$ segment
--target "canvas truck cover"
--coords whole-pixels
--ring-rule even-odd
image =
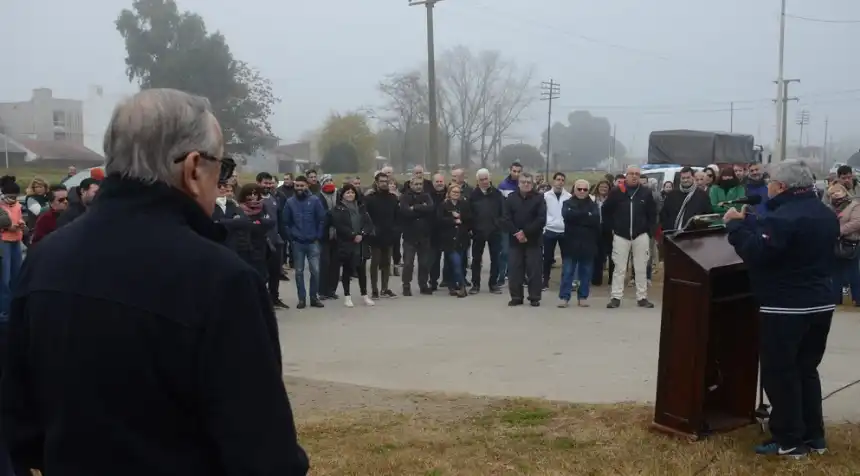
[[[730,164],[741,163],[746,164],[756,162],[754,147],[754,137],[749,135],[689,130],[671,130],[667,131],[654,131],[649,135],[648,164],[671,164],[704,167],[710,164]]]

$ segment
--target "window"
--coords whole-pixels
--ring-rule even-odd
[[[54,140],[57,141],[61,141],[66,139],[66,133],[63,131],[55,131],[54,134]]]
[[[66,126],[66,118],[65,111],[59,111],[55,110],[53,113],[53,126],[64,127]]]

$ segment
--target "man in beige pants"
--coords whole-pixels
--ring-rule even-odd
[[[650,242],[653,225],[656,221],[656,203],[650,190],[640,182],[641,170],[636,166],[630,166],[627,170],[625,182],[612,190],[603,206],[604,225],[614,234],[613,239],[612,258],[614,265],[610,298],[607,308],[612,309],[620,307],[623,294],[628,260],[632,252],[635,277],[637,306],[645,308],[655,307],[647,298],[647,285],[646,272],[649,255]]]

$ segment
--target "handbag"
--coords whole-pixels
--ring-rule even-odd
[[[858,247],[859,241],[849,240],[843,238],[839,238],[835,247],[835,254],[837,258],[847,260],[852,260],[857,258],[860,253],[860,247]]]

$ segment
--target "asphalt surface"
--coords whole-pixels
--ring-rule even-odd
[[[659,296],[654,296],[657,309],[637,309],[632,288],[627,289],[621,309],[606,310],[608,288],[594,288],[590,308],[557,309],[557,286],[545,293],[541,308],[507,306],[508,296],[484,294],[459,299],[440,292],[433,296],[419,296],[415,285],[415,297],[379,300],[374,307],[364,307],[354,290],[355,309],[344,308],[343,301],[325,301],[326,308],[278,311],[285,375],[401,390],[438,391],[484,395],[536,397],[577,402],[604,403],[625,401],[652,402],[655,397],[660,317]],[[824,394],[860,378],[860,313],[840,311],[836,313],[826,356],[820,368]],[[860,391],[859,384],[826,400],[824,408],[827,419],[860,421],[860,408],[856,404]],[[294,282],[281,282],[282,297],[291,307],[296,303]],[[391,289],[400,294],[400,279],[392,277]]]

